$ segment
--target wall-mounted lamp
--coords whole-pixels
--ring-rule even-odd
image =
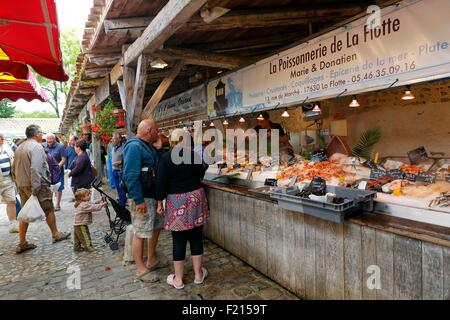
[[[318,103],[316,103],[313,109],[312,110],[312,111],[317,112],[321,112],[321,109]]]
[[[401,98],[403,100],[411,100],[415,99],[415,97],[411,92],[411,90],[410,86],[407,86],[405,92]]]
[[[360,105],[356,98],[356,96],[355,94],[352,98],[352,100],[349,105],[349,107],[355,108],[356,107],[360,107]]]

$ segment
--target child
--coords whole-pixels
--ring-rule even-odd
[[[87,189],[81,188],[75,192],[75,206],[74,237],[74,252],[80,252],[85,250],[89,252],[95,251],[92,244],[90,235],[88,225],[92,223],[92,211],[99,211],[103,208],[107,206],[107,202],[102,202],[97,204],[90,201],[91,197],[91,191]]]

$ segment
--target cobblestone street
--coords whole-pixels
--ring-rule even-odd
[[[186,266],[185,290],[176,290],[168,286],[165,281],[167,276],[172,270],[172,265],[155,271],[161,280],[157,283],[147,284],[135,281],[133,277],[134,266],[123,264],[123,251],[124,235],[121,236],[120,249],[114,253],[103,240],[104,232],[109,229],[105,212],[94,213],[94,223],[90,226],[92,238],[96,251],[92,253],[73,253],[73,235],[68,241],[52,244],[49,230],[45,222],[37,222],[30,225],[28,232],[28,240],[36,244],[36,249],[20,255],[15,255],[15,247],[18,242],[18,234],[8,234],[8,223],[4,205],[0,205],[0,299],[153,299],[198,299],[297,299],[296,296],[285,290],[240,260],[222,249],[210,241],[205,240],[204,264],[210,275],[202,286],[193,284],[193,273],[189,255]],[[56,213],[58,228],[62,231],[72,231],[73,207],[68,190],[63,194],[62,210]],[[162,231],[157,251],[171,261],[172,246],[170,232]],[[81,289],[67,289],[68,270],[69,266],[79,266],[81,273]]]

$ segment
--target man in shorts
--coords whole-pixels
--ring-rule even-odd
[[[18,232],[18,223],[16,219],[16,195],[14,187],[14,184],[11,173],[12,173],[13,155],[13,150],[9,147],[5,141],[5,136],[0,132],[0,203],[6,203],[6,208],[7,214],[10,225],[9,226],[9,232],[12,233]]]
[[[26,134],[27,140],[20,144],[16,151],[13,171],[16,183],[21,200],[22,207],[32,195],[36,196],[46,216],[46,221],[52,234],[53,243],[65,240],[70,236],[70,233],[59,232],[57,228],[52,197],[52,193],[50,187],[50,172],[45,152],[42,144],[42,132],[39,126],[35,125],[31,125],[26,128]],[[19,227],[19,243],[16,249],[17,254],[36,248],[36,245],[26,241],[26,235],[28,227],[28,223],[20,220]]]
[[[61,211],[60,205],[62,197],[62,192],[64,189],[64,167],[67,161],[67,156],[65,148],[62,144],[56,141],[56,136],[52,133],[47,133],[46,138],[46,143],[43,144],[44,149],[47,150],[50,155],[58,162],[60,169],[60,182],[61,184],[57,192],[55,192],[56,196],[56,204],[55,211]]]
[[[158,156],[156,151],[152,144],[158,140],[158,131],[156,123],[152,120],[146,119],[139,124],[136,137],[129,139],[124,146],[123,157],[123,179],[128,190],[128,196],[130,200],[131,215],[134,234],[132,245],[133,256],[136,266],[136,278],[144,282],[155,282],[159,280],[157,276],[151,273],[154,269],[165,267],[168,262],[157,258],[156,253],[156,247],[160,232],[163,227],[163,218],[156,213],[156,200],[151,197],[144,197],[144,191],[140,179],[142,169],[146,168],[149,170],[157,167]],[[143,254],[144,240],[148,240],[148,258],[147,263],[144,263]]]

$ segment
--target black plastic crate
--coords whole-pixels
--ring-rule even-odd
[[[342,223],[344,221],[345,217],[357,211],[364,211],[371,212],[374,208],[373,200],[376,196],[376,192],[372,191],[339,187],[331,186],[327,186],[327,193],[334,193],[338,197],[346,198],[344,202],[339,204],[328,203],[295,196],[299,191],[297,186],[289,188],[276,188],[271,193],[271,198],[276,199],[280,207],[292,211],[300,212],[309,215],[326,220],[338,223]]]

